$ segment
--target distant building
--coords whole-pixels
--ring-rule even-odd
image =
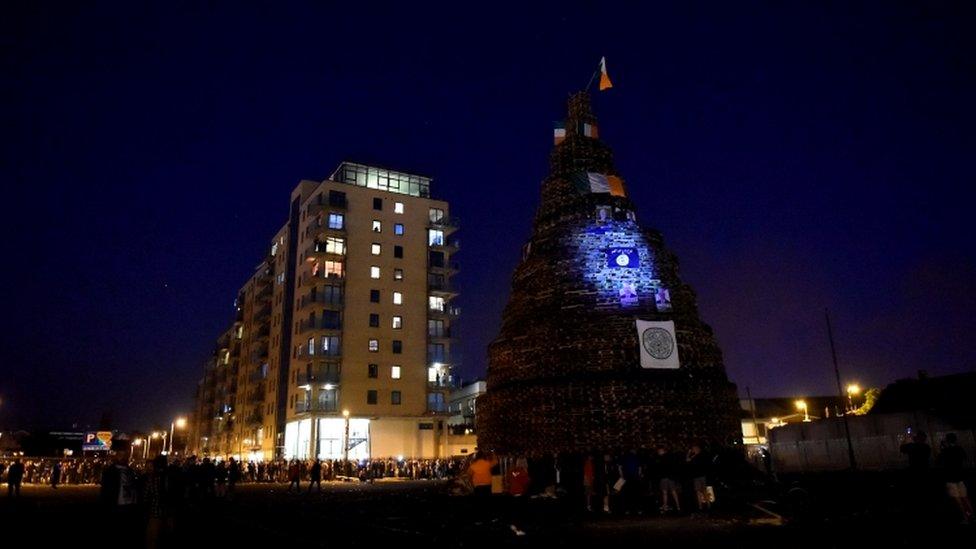
[[[766,444],[769,430],[789,424],[806,421],[814,421],[827,418],[838,417],[843,413],[843,404],[838,397],[826,396],[814,397],[774,398],[743,398],[739,400],[742,410],[742,440],[745,445],[759,445]],[[796,404],[801,401],[807,406],[805,411]]]
[[[935,459],[947,434],[955,433],[969,460],[968,466],[973,467],[976,450],[976,415],[973,411],[971,401],[976,391],[976,372],[938,377],[900,380],[884,388],[875,404],[866,415],[848,416],[846,430],[842,418],[834,417],[820,421],[791,423],[768,431],[768,445],[774,469],[781,472],[802,472],[846,469],[850,467],[847,437],[848,428],[857,467],[863,470],[890,470],[907,467],[907,457],[900,451],[901,445],[923,433]]]
[[[486,392],[486,382],[481,380],[466,384],[450,393],[450,407],[451,416],[448,423],[454,434],[477,433],[477,399]]]
[[[457,294],[450,279],[458,271],[452,255],[459,249],[453,234],[458,228],[446,202],[430,198],[430,178],[344,161],[325,182],[303,181],[291,192],[289,218],[273,238],[268,251],[236,298],[234,320],[220,337],[197,390],[197,407],[194,417],[194,443],[198,453],[247,459],[298,458],[436,457],[447,453],[445,435],[453,368],[454,322],[459,311],[452,303]]]

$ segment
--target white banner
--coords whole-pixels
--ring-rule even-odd
[[[679,361],[677,344],[675,334],[674,321],[656,322],[637,319],[636,324],[641,355],[641,367],[645,369],[679,369]]]

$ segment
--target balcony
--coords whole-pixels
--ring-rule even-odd
[[[311,306],[316,306],[334,310],[342,309],[343,301],[341,293],[331,295],[327,295],[323,292],[321,293],[317,292],[315,298],[309,293],[300,297],[298,307],[300,309]]]
[[[255,299],[259,299],[270,298],[273,288],[273,279],[269,277],[265,279],[261,279],[256,286],[255,293]]]
[[[428,282],[428,290],[431,295],[447,298],[458,296],[458,292],[453,285],[448,279],[432,280],[429,277]]]
[[[303,385],[321,383],[334,384],[338,384],[340,380],[340,369],[337,365],[333,367],[323,367],[315,368],[302,372],[298,372],[296,379],[299,386]]]
[[[451,276],[459,272],[459,265],[457,262],[449,261],[443,261],[441,262],[430,262],[428,268],[430,272],[441,274],[447,276]]]
[[[450,320],[459,317],[461,312],[460,307],[445,306],[443,309],[428,309],[428,316],[435,319],[445,319]]]
[[[310,287],[325,281],[341,282],[344,278],[344,264],[339,261],[339,270],[326,273],[326,265],[320,265],[317,271],[314,268],[314,262],[307,262],[300,271],[302,279],[302,285]]]
[[[442,251],[449,255],[453,254],[458,252],[460,248],[460,241],[456,239],[447,239],[441,244],[433,244],[429,246],[430,250]]]
[[[269,346],[267,341],[256,341],[252,346],[252,350],[249,356],[252,363],[261,363],[266,361],[269,355]]]
[[[248,379],[248,383],[259,383],[263,381],[267,378],[266,374],[262,368],[254,371],[249,374]]]
[[[447,217],[449,216],[444,216],[437,219],[429,219],[427,227],[431,229],[438,229],[443,231],[445,236],[454,232],[459,229],[459,220],[456,216]]]
[[[261,342],[266,341],[271,337],[271,326],[266,324],[260,327],[257,332],[255,332],[253,337],[255,341]]]
[[[259,303],[255,305],[252,315],[253,319],[257,321],[267,318],[270,316],[272,309],[271,299]]]
[[[260,382],[248,393],[246,401],[251,404],[255,404],[263,402],[265,397],[265,392],[266,388],[264,382]]]
[[[314,322],[307,319],[300,321],[299,326],[299,333],[304,333],[310,331],[324,330],[327,331],[337,331],[342,329],[342,324],[341,319],[335,320],[337,319],[316,318]]]
[[[261,426],[264,421],[264,416],[262,412],[260,407],[256,407],[253,411],[246,416],[245,420],[245,424],[250,427]]]
[[[305,401],[296,402],[295,407],[295,413],[318,412],[329,412],[333,413],[338,411],[337,402]]]

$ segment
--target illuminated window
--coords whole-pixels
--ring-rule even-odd
[[[380,233],[382,230],[381,222],[378,220],[373,220],[372,223],[372,231],[378,233]]]
[[[310,337],[308,341],[308,355],[314,355],[315,353],[315,341],[314,337]]]
[[[380,268],[379,266],[371,266],[370,269],[370,277],[373,279],[378,279],[381,277],[381,273]]]
[[[370,313],[372,314],[369,314],[369,326],[372,327],[379,327],[379,315],[374,313]]]
[[[381,245],[378,243],[372,243],[371,246],[371,254],[374,255],[380,255],[381,253]]]
[[[344,238],[328,237],[325,244],[325,251],[328,253],[343,255],[345,254],[345,245]]]
[[[397,305],[401,305],[403,300],[403,297],[401,292],[395,292],[397,291],[393,292],[393,303]]]
[[[370,339],[368,343],[368,346],[369,352],[378,352],[379,348],[379,344],[378,339]]]
[[[344,228],[344,215],[339,213],[330,213],[329,218],[328,227],[331,229],[340,229],[340,230]]]
[[[322,354],[329,356],[340,356],[340,340],[339,336],[321,336],[321,342]]]
[[[429,208],[429,221],[433,223],[438,223],[443,221],[445,217],[444,210],[436,208]]]
[[[399,214],[403,214],[404,212],[404,204],[401,202],[395,202],[394,207],[394,213]]]
[[[368,377],[371,378],[377,378],[378,376],[378,365],[376,364],[369,364],[368,367]]]
[[[444,246],[444,234],[443,230],[435,229],[429,229],[428,232],[428,244],[431,246]]]
[[[395,268],[394,271],[393,278],[398,281],[403,280],[403,269]]]
[[[343,262],[339,261],[325,261],[324,266],[324,276],[327,278],[342,278],[344,273]]]
[[[391,404],[394,405],[400,405],[402,397],[401,396],[401,391],[396,390],[391,392]]]
[[[394,227],[394,234],[397,235],[403,235],[404,233],[404,225],[402,224],[395,224]]]
[[[393,365],[391,369],[391,378],[394,379],[400,379],[401,377],[401,367],[397,365]]]
[[[402,317],[400,316],[393,316],[392,319],[392,328],[395,329],[402,329]]]
[[[429,309],[443,312],[445,305],[445,301],[443,297],[429,296]]]
[[[442,320],[428,319],[428,335],[432,337],[444,337],[445,335],[444,321]]]

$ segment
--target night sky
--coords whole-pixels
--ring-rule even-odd
[[[464,377],[484,375],[486,346],[496,333],[520,247],[529,233],[551,144],[552,121],[563,118],[567,94],[584,86],[603,54],[616,87],[594,98],[602,138],[612,146],[642,223],[660,229],[681,260],[682,277],[697,290],[702,317],[716,330],[731,380],[758,396],[790,396],[835,391],[822,310],[831,309],[842,372],[870,387],[926,370],[931,376],[973,370],[976,363],[976,247],[972,230],[976,112],[976,17],[946,3],[807,6],[741,2],[636,8],[602,2],[550,5],[450,4],[447,10],[421,10],[411,1],[394,8],[359,3],[250,7],[208,2],[133,8],[121,3],[5,4],[0,15],[0,170],[5,240],[3,344],[0,354],[0,428],[93,426],[109,410],[116,428],[148,428],[190,410],[195,385],[218,334],[231,320],[233,300],[286,218],[289,193],[301,178],[322,180],[344,158],[431,175],[434,196],[448,200],[460,220]]]

